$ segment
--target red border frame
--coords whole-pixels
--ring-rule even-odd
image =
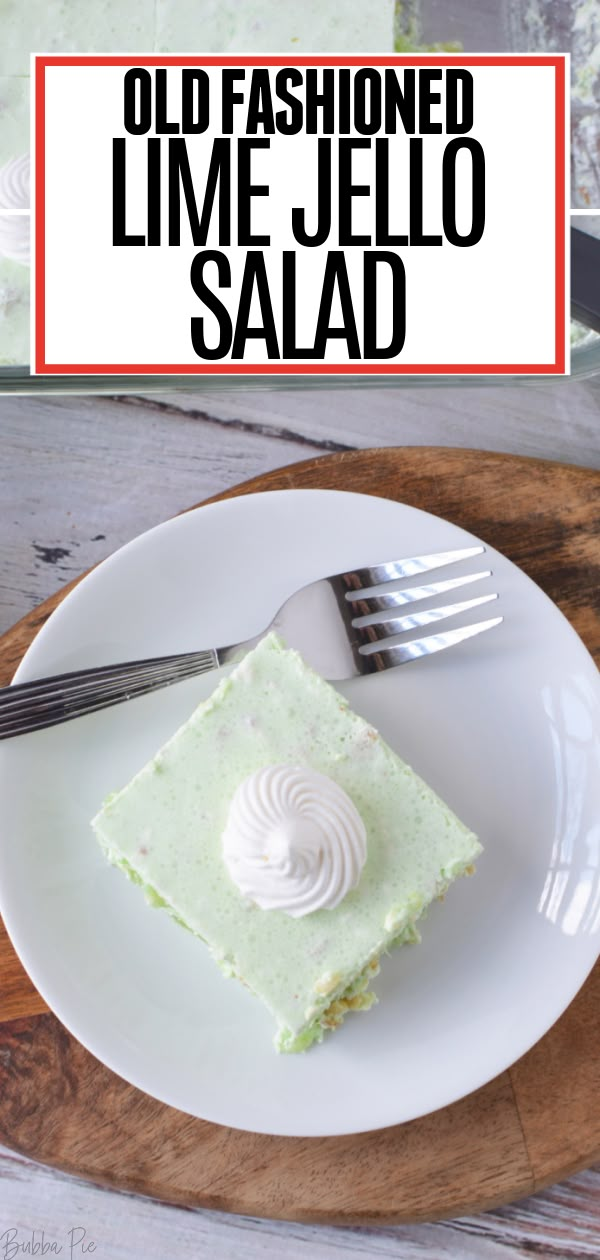
[[[392,54],[385,56],[307,56],[297,57],[248,55],[176,56],[37,56],[35,68],[36,189],[35,206],[36,267],[35,272],[35,373],[73,375],[251,375],[353,375],[522,374],[557,375],[566,373],[566,279],[565,275],[566,185],[566,80],[564,55],[432,55]],[[45,356],[45,73],[48,66],[101,66],[105,65],[178,66],[210,65],[215,66],[332,66],[391,65],[427,66],[433,63],[437,66],[465,65],[550,66],[555,70],[555,181],[556,194],[555,221],[555,361],[550,364],[460,364],[348,363],[336,364],[312,363],[284,364],[280,363],[116,364],[47,364]]]

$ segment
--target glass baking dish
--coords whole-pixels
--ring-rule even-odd
[[[417,47],[472,51],[572,51],[572,151],[571,202],[573,207],[600,207],[600,37],[600,0],[396,0],[395,29],[390,35],[399,50]],[[0,271],[0,393],[133,393],[170,390],[195,391],[201,386],[203,391],[242,389],[318,389],[333,387],[377,386],[383,388],[539,382],[539,377],[505,375],[493,377],[461,376],[394,376],[380,375],[315,377],[297,374],[275,377],[268,375],[240,376],[228,374],[225,367],[222,376],[199,375],[31,376],[27,365],[19,365],[2,350],[2,325],[11,315],[10,295],[2,304],[3,276]],[[580,378],[600,373],[600,335],[572,325],[571,375]],[[25,268],[13,263],[5,267],[4,288],[20,276],[19,315],[22,328],[27,326]],[[0,76],[0,140],[4,120],[8,128],[15,121],[10,108],[1,98],[3,80]],[[577,225],[600,236],[600,217],[582,216]],[[307,35],[302,51],[320,51]],[[77,0],[78,17],[84,11],[87,0]],[[268,11],[267,0],[258,0],[263,17]],[[348,15],[356,8],[356,0],[351,0]],[[62,47],[58,38],[51,50]],[[2,23],[2,4],[0,0],[0,28]]]

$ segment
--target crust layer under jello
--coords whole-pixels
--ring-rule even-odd
[[[375,999],[368,988],[382,954],[403,941],[419,939],[414,923],[457,876],[466,873],[482,849],[476,837],[336,691],[272,634],[266,636],[124,789],[108,799],[92,824],[107,858],[143,887],[151,904],[165,906],[176,919],[204,941],[225,974],[239,977],[267,1006],[277,1021],[276,1047],[283,1051],[304,1050],[341,1022],[348,1010],[368,1008]],[[280,909],[261,910],[237,889],[223,859],[222,840],[231,801],[240,783],[264,766],[283,764],[309,767],[333,779],[351,798],[367,829],[367,857],[358,883],[334,909],[323,908],[295,919]]]

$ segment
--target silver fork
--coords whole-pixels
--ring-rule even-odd
[[[495,592],[456,603],[391,615],[392,611],[452,591],[492,575],[490,570],[462,575],[427,584],[391,589],[391,584],[473,557],[485,550],[483,545],[388,562],[323,578],[303,587],[287,599],[267,628],[253,638],[224,647],[78,670],[0,689],[0,739],[42,729],[119,703],[241,659],[271,630],[279,632],[288,646],[296,648],[310,665],[333,682],[394,667],[459,643],[502,622],[502,617],[442,631],[400,643],[390,641],[400,634],[442,621],[497,598]],[[389,585],[390,589],[375,593],[372,588]]]

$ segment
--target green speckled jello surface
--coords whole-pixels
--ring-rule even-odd
[[[29,295],[30,291],[30,270],[18,263],[0,256],[0,365],[9,365],[21,361],[22,354],[21,347],[29,345],[30,315]]]
[[[302,1050],[342,1019],[346,1009],[366,1007],[373,998],[365,990],[381,953],[406,939],[419,939],[413,925],[433,899],[470,866],[482,849],[476,838],[417,775],[397,757],[368,723],[351,711],[341,695],[271,634],[228,676],[126,788],[110,797],[92,823],[107,858],[144,887],[151,904],[165,905],[180,922],[204,940],[227,975],[237,975],[266,1003],[278,1022],[277,1049]],[[322,909],[295,919],[280,910],[261,910],[246,899],[233,882],[223,860],[221,838],[232,797],[241,782],[261,767],[282,763],[309,767],[331,777],[347,792],[362,817],[367,833],[367,857],[358,885],[334,910]]]

